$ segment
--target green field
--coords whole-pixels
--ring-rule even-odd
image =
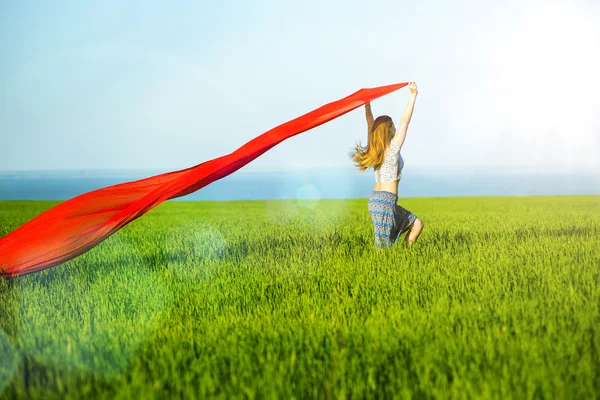
[[[399,203],[422,218],[426,228],[413,248],[398,246],[376,254],[367,199],[306,201],[167,202],[150,211],[83,255],[60,266],[0,284],[0,398],[275,398],[279,399],[400,398],[592,399],[600,397],[600,196],[559,196],[400,199]],[[0,237],[59,202],[0,201]]]

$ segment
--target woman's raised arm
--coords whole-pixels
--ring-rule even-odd
[[[393,139],[394,143],[400,148],[401,148],[404,142],[409,124],[412,116],[416,99],[417,93],[417,86],[415,82],[410,82],[409,87],[411,92],[411,96],[401,118],[401,120],[398,128]]]
[[[372,128],[374,120],[373,115],[371,109],[370,102],[367,102],[365,105],[366,119],[367,121],[368,131],[367,133],[369,134]]]

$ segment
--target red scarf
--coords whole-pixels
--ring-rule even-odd
[[[284,140],[325,123],[359,107],[368,102],[406,86],[408,82],[360,90],[345,98],[332,102],[274,128],[251,140],[230,154],[210,160],[187,169],[162,174],[139,180],[115,185],[88,192],[61,203],[39,215],[0,239],[0,277],[15,277],[35,272],[61,264],[86,252],[126,225],[167,200],[187,195],[238,170]]]

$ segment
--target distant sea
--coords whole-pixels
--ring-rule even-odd
[[[205,201],[302,199],[306,200],[368,198],[374,187],[373,170],[361,173],[353,169],[323,169],[310,170],[249,172],[240,170],[193,193],[170,201]],[[476,171],[471,172],[432,170],[415,171],[405,167],[399,189],[399,198],[463,196],[519,196],[542,195],[600,195],[600,173],[531,173]],[[0,200],[66,200],[89,191],[117,184],[141,179],[170,171],[131,170],[127,171],[28,171],[0,172]]]

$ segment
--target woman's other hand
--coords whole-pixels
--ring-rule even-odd
[[[409,84],[408,86],[411,92],[411,94],[416,94],[418,93],[417,86],[415,82],[409,82]]]

